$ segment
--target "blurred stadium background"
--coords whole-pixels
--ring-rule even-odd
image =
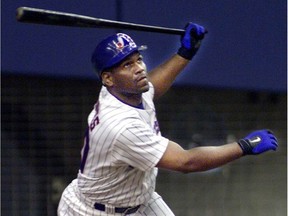
[[[158,117],[162,134],[166,137],[181,143],[184,148],[190,148],[201,145],[218,145],[238,139],[255,129],[268,128],[274,131],[279,140],[279,148],[277,152],[271,152],[258,156],[249,156],[222,167],[207,172],[184,174],[160,170],[156,188],[176,215],[211,216],[241,216],[245,215],[262,216],[283,216],[287,214],[287,28],[286,20],[287,2],[283,0],[276,1],[246,0],[230,1],[226,0],[206,1],[171,0],[145,1],[122,0],[74,1],[34,1],[15,0],[1,3],[1,180],[1,215],[55,215],[59,198],[64,187],[76,176],[80,160],[80,152],[88,115],[97,99],[100,84],[96,79],[90,63],[90,55],[98,41],[115,30],[82,29],[17,23],[15,17],[16,7],[27,6],[70,12],[104,18],[154,25],[181,28],[189,21],[194,21],[206,26],[209,32],[198,54],[167,94],[156,103]],[[149,69],[176,52],[179,45],[179,37],[175,36],[152,33],[126,31],[138,42],[149,46],[144,56]]]

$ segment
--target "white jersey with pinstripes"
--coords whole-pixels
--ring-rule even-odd
[[[143,109],[130,106],[124,103],[115,97],[103,86],[100,92],[98,101],[88,118],[89,129],[86,134],[85,143],[81,153],[82,157],[81,166],[78,176],[78,187],[81,194],[86,198],[94,202],[116,206],[136,206],[148,202],[155,190],[155,186],[158,169],[155,167],[163,155],[168,145],[168,139],[162,137],[160,132],[153,101],[154,89],[153,85],[149,83],[150,87],[148,92],[142,94]]]

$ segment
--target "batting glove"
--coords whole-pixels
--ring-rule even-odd
[[[244,138],[239,140],[238,143],[243,151],[244,156],[245,155],[250,154],[248,155],[253,155],[260,154],[269,150],[276,150],[278,146],[277,140],[272,131],[268,130],[264,129],[266,130],[260,130],[253,132]]]
[[[178,50],[177,54],[181,56],[186,59],[191,60],[198,50],[200,46],[201,41],[204,37],[204,36],[207,32],[204,27],[201,26],[197,24],[189,22],[185,27],[185,31],[184,35],[181,36],[181,46]]]

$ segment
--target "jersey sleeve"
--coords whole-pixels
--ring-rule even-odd
[[[129,124],[119,135],[115,141],[113,152],[113,156],[115,160],[115,163],[124,163],[144,171],[148,170],[156,166],[159,161],[162,157],[168,145],[168,139],[157,135],[153,133],[150,129],[140,122],[136,122]]]

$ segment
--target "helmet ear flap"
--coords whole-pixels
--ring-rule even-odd
[[[102,79],[101,74],[104,70],[105,69],[109,68],[114,66],[123,60],[129,55],[134,52],[143,50],[147,48],[146,46],[142,46],[138,47],[131,37],[126,34],[122,33],[118,33],[108,37],[100,42],[95,49],[92,55],[91,61],[100,81]]]

